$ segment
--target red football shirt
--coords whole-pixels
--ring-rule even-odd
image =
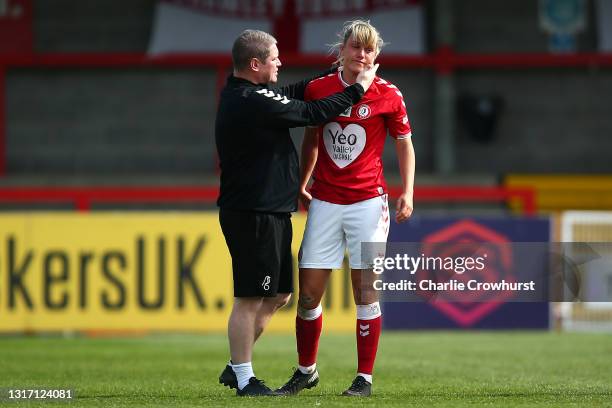
[[[395,139],[411,137],[411,130],[402,95],[396,86],[376,76],[373,83],[358,104],[353,106],[332,121],[318,127],[318,156],[313,175],[314,181],[310,192],[316,199],[338,204],[350,204],[385,194],[388,190],[383,175],[382,154],[387,131]],[[311,81],[305,90],[305,100],[320,99],[343,90],[346,85],[339,72]]]

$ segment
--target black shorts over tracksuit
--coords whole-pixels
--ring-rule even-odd
[[[290,136],[289,128],[320,124],[335,117],[360,100],[365,90],[358,84],[347,87],[343,91],[321,100],[303,102],[304,92],[309,80],[277,89],[271,89],[231,75],[221,93],[215,126],[215,136],[221,172],[220,194],[217,203],[220,208],[220,222],[232,259],[235,297],[272,297],[279,293],[289,293],[293,291],[293,263],[291,251],[292,231],[290,215],[297,210],[297,200],[299,176],[298,156]]]
[[[273,296],[277,293],[291,293],[293,289],[293,257],[291,252],[292,234],[293,234],[290,214],[273,214],[231,210],[221,208],[219,214],[220,223],[231,255],[234,285],[234,296],[239,297],[262,296],[262,297]]]

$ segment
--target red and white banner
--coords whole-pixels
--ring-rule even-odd
[[[33,52],[32,15],[32,4],[31,0],[0,0],[0,53],[12,53],[16,54],[29,53]]]
[[[424,52],[424,15],[421,2],[414,0],[237,0],[230,1],[210,0],[159,0],[149,50],[151,54],[191,52],[229,53],[236,37],[245,29],[259,29],[273,34],[278,40],[281,53],[295,52],[320,54],[328,52],[330,44],[338,41],[336,36],[345,21],[357,18],[369,19],[379,30],[387,44],[384,53],[403,54],[419,54]]]
[[[384,54],[421,54],[425,52],[425,24],[424,11],[420,2],[410,1],[354,1],[365,6],[360,9],[345,9],[339,11],[308,15],[302,19],[300,49],[301,53],[327,53],[330,48],[329,44],[339,41],[337,35],[346,21],[357,18],[363,18],[369,20],[379,31],[386,44]]]

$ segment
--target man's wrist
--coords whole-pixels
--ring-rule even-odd
[[[353,103],[357,103],[363,96],[365,93],[364,87],[359,83],[355,83],[345,89],[351,91]]]

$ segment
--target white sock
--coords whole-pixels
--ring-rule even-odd
[[[298,306],[297,310],[297,314],[301,319],[309,321],[315,320],[320,316],[322,315],[322,307],[320,303],[315,309],[305,309],[299,306]]]
[[[357,373],[357,376],[362,376],[365,380],[371,384],[372,384],[372,376],[371,374]]]
[[[371,320],[381,316],[381,311],[379,302],[375,302],[367,305],[356,305],[357,317],[358,320]]]
[[[298,366],[299,371],[303,374],[312,374],[316,369],[316,363],[312,365],[307,367],[299,365]]]
[[[238,387],[241,391],[249,382],[249,379],[255,376],[252,366],[252,362],[245,362],[247,363],[236,364],[232,364],[231,366],[233,370],[236,375],[238,382]]]

